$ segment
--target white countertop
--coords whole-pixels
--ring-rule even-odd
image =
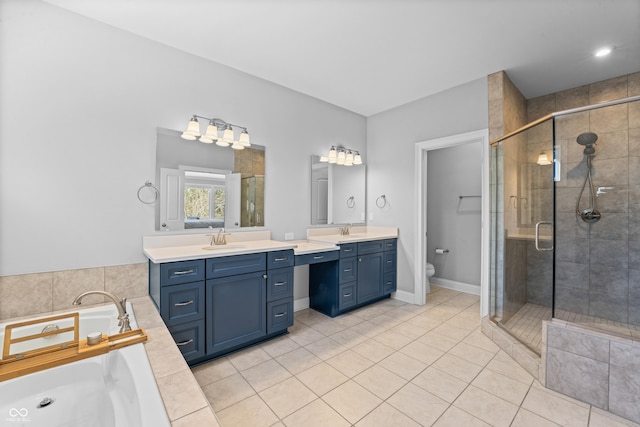
[[[309,242],[315,243],[319,242],[337,244],[352,243],[373,240],[398,238],[398,229],[395,227],[352,226],[349,235],[339,235],[339,228],[309,229],[307,236]]]
[[[336,251],[340,249],[338,246],[332,243],[318,242],[314,242],[306,240],[302,241],[293,241],[290,243],[294,243],[298,246],[294,250],[295,255],[303,255],[307,254],[323,252]]]
[[[231,242],[226,245],[211,246],[207,244],[201,244],[181,246],[176,246],[149,248],[144,248],[145,255],[154,263],[162,263],[198,259],[209,258],[265,252],[292,249],[296,248],[297,244],[290,242],[282,242],[271,240],[259,240],[257,241],[251,241]]]

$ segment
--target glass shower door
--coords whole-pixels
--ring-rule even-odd
[[[502,141],[492,149],[492,236],[491,319],[539,354],[541,341],[542,320],[551,319],[553,299],[554,205],[554,152],[552,123],[550,119]]]

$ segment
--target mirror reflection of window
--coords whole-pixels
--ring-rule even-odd
[[[224,227],[225,211],[225,174],[201,171],[184,170],[184,218],[185,228],[197,228],[220,227]]]

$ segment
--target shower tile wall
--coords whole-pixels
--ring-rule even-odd
[[[640,101],[559,117],[556,121],[556,144],[560,146],[562,178],[556,185],[556,308],[632,324],[640,324],[640,198]],[[640,94],[640,72],[529,100],[527,107],[530,121],[552,112]],[[598,208],[602,214],[601,221],[588,225],[575,215],[576,205],[586,174],[586,160],[576,139],[579,134],[588,131],[596,133],[599,137],[595,147],[596,153],[593,159],[593,181],[595,187],[614,187],[597,197]],[[580,205],[583,210],[588,204],[588,193],[586,188]],[[535,153],[537,149],[532,146],[528,153]]]

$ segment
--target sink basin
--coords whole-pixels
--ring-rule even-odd
[[[243,246],[245,245],[231,244],[227,244],[225,245],[211,245],[203,247],[201,248],[204,250],[211,250],[209,251],[221,250],[236,249],[245,247]]]

